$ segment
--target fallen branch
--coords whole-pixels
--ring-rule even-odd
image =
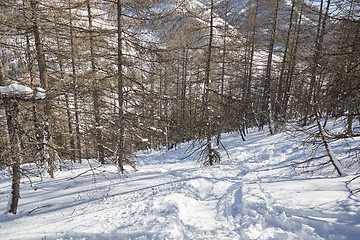
[[[31,213],[37,210],[45,208],[55,206],[51,204],[47,204],[49,205],[40,206],[33,209],[26,214],[26,216],[30,215]]]
[[[79,177],[88,172],[91,171],[93,172],[93,168],[91,168],[75,176],[68,179],[68,181],[73,180],[78,177]]]

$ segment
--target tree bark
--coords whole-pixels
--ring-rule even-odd
[[[82,159],[81,141],[80,124],[79,116],[78,95],[78,81],[76,68],[75,63],[75,56],[76,58],[75,50],[75,46],[74,39],[75,41],[74,33],[74,29],[72,21],[72,13],[70,4],[70,0],[68,2],[69,8],[69,12],[70,18],[69,22],[70,34],[71,56],[71,65],[73,82],[72,83],[73,96],[74,100],[74,106],[75,122],[76,144],[76,153],[79,162],[81,163]]]
[[[12,187],[10,203],[8,211],[11,213],[16,214],[17,212],[18,204],[20,196],[20,180],[21,176],[20,171],[21,171],[20,166],[21,162],[20,147],[20,143],[18,138],[17,127],[17,120],[16,120],[18,112],[18,105],[16,99],[6,99],[5,102],[5,108],[6,114],[7,126],[11,147],[11,156],[12,164],[11,162],[12,170]]]
[[[253,80],[253,67],[254,63],[255,43],[256,38],[257,22],[257,18],[259,6],[259,0],[256,0],[255,12],[254,12],[251,35],[250,50],[249,63],[247,80],[246,85],[245,106],[244,105],[245,122],[246,120],[245,125],[247,129],[249,122],[248,118],[249,119],[248,115],[252,115],[256,123],[257,122],[258,122],[257,118],[252,108],[251,101],[252,87],[251,87]],[[259,125],[256,127],[260,128],[260,124],[256,124]],[[251,113],[252,114],[248,113],[250,109]]]
[[[290,11],[289,27],[287,33],[286,41],[284,51],[284,53],[281,65],[279,80],[278,85],[277,96],[274,115],[275,125],[275,131],[279,130],[280,126],[283,126],[285,113],[284,112],[283,101],[286,90],[286,84],[284,79],[286,64],[288,60],[288,52],[291,35],[293,26],[293,20],[295,5],[296,0],[292,0],[291,13]],[[285,90],[284,88],[285,85]]]
[[[300,36],[300,31],[302,20],[302,16],[304,5],[304,4],[303,0],[299,3],[301,4],[300,11],[298,14],[298,18],[297,23],[295,27],[295,30],[296,34],[293,41],[291,51],[291,57],[287,74],[284,88],[285,90],[282,101],[282,115],[283,113],[282,119],[286,119],[287,115],[288,103],[289,103],[290,93],[295,73],[297,61],[298,48]]]
[[[271,101],[271,79],[272,61],[274,46],[276,33],[277,23],[278,12],[279,4],[279,0],[276,0],[276,5],[274,11],[274,16],[272,24],[270,40],[268,51],[268,57],[267,61],[265,77],[264,82],[264,86],[262,100],[262,110],[260,125],[261,123],[261,128],[263,128],[266,119],[269,125],[269,128],[270,134],[274,134],[273,123],[273,117]]]
[[[184,141],[187,137],[187,133],[186,128],[187,130],[186,105],[186,99],[187,81],[187,77],[188,57],[188,51],[185,46],[183,46],[182,53],[182,73],[181,92],[181,121],[180,119],[181,126],[180,128],[182,136],[181,135],[180,141]]]
[[[221,75],[220,94],[220,104],[217,123],[217,134],[216,145],[219,146],[221,141],[221,135],[223,130],[223,126],[221,125],[225,122],[223,120],[225,116],[224,115],[224,108],[223,106],[225,105],[223,96],[225,89],[224,91],[225,85],[224,87],[225,81],[225,70],[226,52],[227,48],[226,47],[227,41],[226,43],[227,31],[227,23],[226,19],[227,9],[225,13],[224,30],[223,43],[222,50],[221,71]]]
[[[74,163],[76,159],[75,146],[75,141],[74,137],[72,113],[71,112],[69,98],[69,94],[67,90],[64,94],[65,96],[65,100],[67,117],[67,121],[69,137],[70,148],[69,150],[70,160]],[[58,58],[59,63],[60,77],[61,81],[65,81],[63,65],[63,60],[60,55]],[[61,49],[60,42],[58,34],[56,32],[57,49],[60,53]]]
[[[317,77],[320,75],[318,71],[323,47],[323,43],[325,34],[328,15],[331,1],[327,0],[324,16],[323,11],[324,0],[321,0],[319,15],[317,29],[316,41],[314,53],[313,58],[313,62],[311,66],[311,71],[310,82],[307,99],[306,106],[304,114],[303,124],[306,125],[308,118],[314,111],[314,106],[316,94]]]
[[[47,95],[45,99],[45,103],[43,115],[43,155],[44,161],[48,168],[47,171],[52,178],[54,176],[55,162],[55,157],[54,150],[53,141],[50,130],[51,130],[51,120],[50,122],[51,114],[51,102],[49,96],[48,78],[47,73],[45,55],[41,38],[40,33],[40,23],[38,13],[38,7],[39,3],[38,0],[31,0],[30,2],[32,14],[33,30],[32,28],[35,41],[35,46],[37,55],[37,59],[39,74],[40,83],[42,88],[46,91]]]
[[[92,15],[91,10],[90,0],[87,1],[88,20],[90,48],[90,59],[91,65],[92,83],[93,87],[92,91],[93,101],[94,112],[96,143],[99,161],[101,164],[105,164],[105,158],[103,142],[102,137],[102,128],[100,111],[99,96],[98,91],[99,93],[99,85],[98,80],[96,76],[96,71],[95,56],[94,45],[93,28],[92,23],[93,19]]]
[[[117,61],[118,79],[118,102],[119,106],[118,121],[119,132],[118,153],[118,167],[120,172],[122,173],[124,172],[125,150],[125,132],[124,109],[124,94],[123,89],[124,89],[123,64],[123,59],[122,40],[123,42],[122,35],[122,5],[121,0],[117,0],[117,33],[118,37],[117,41],[118,45],[117,52],[118,57]]]
[[[315,115],[318,129],[320,134],[321,140],[324,146],[330,161],[333,166],[338,174],[340,175],[338,176],[346,176],[346,174],[340,162],[335,155],[331,147],[326,138],[326,134],[323,125],[321,124],[319,114],[317,109],[315,112]]]
[[[32,105],[33,124],[34,128],[35,137],[36,141],[35,145],[37,156],[36,156],[39,161],[40,162],[41,162],[42,148],[42,142],[41,138],[42,134],[38,117],[37,107],[36,106],[35,100],[34,98]],[[27,32],[25,38],[26,36],[26,54],[25,52],[27,63],[27,71],[29,72],[30,82],[30,87],[33,88],[34,84],[33,62],[32,60],[31,53],[31,46],[29,33]],[[23,5],[25,8],[25,0],[23,1]],[[26,23],[26,27],[29,28],[27,21]],[[26,17],[25,10],[24,12],[24,18]]]
[[[207,154],[206,158],[207,158],[208,165],[212,166],[215,162],[214,156],[215,157],[211,139],[212,137],[212,130],[211,128],[212,122],[210,114],[210,98],[209,100],[210,84],[211,62],[212,55],[213,29],[213,11],[214,5],[213,0],[211,0],[210,12],[209,39],[207,51],[207,55],[205,72],[204,93],[204,106],[206,126],[206,142]]]
[[[21,158],[20,154],[18,136],[16,130],[16,119],[18,108],[16,100],[8,99],[3,99],[4,103],[4,107],[6,118],[7,129],[9,137],[10,143],[11,156],[12,178],[12,186],[11,195],[9,200],[8,211],[13,214],[17,213],[18,204],[20,196],[20,168]],[[0,59],[0,86],[5,85],[5,79],[3,74],[1,57]]]

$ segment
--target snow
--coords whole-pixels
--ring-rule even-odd
[[[9,95],[21,97],[25,99],[29,99],[33,97],[37,100],[44,99],[45,97],[45,90],[39,87],[36,88],[34,92],[30,87],[14,82],[6,86],[0,86],[0,95]]]
[[[45,99],[45,90],[43,88],[37,87],[35,91],[36,92],[35,97],[36,100]]]
[[[32,95],[33,92],[32,89],[26,86],[17,83],[13,83],[7,86],[0,87],[0,93],[3,94],[9,94],[7,95],[13,94],[28,95]]]
[[[331,168],[308,174],[300,174],[289,166],[294,161],[304,160],[311,155],[312,149],[301,145],[294,138],[284,134],[270,135],[266,132],[252,131],[247,136],[247,141],[243,142],[238,133],[222,134],[222,140],[228,154],[223,149],[219,149],[223,158],[220,164],[210,167],[202,167],[198,161],[199,153],[192,154],[189,158],[185,158],[196,146],[192,148],[190,143],[179,144],[176,150],[164,151],[144,151],[137,154],[138,172],[133,172],[129,167],[126,175],[119,174],[116,166],[102,166],[91,160],[80,165],[68,163],[62,168],[66,170],[56,172],[55,179],[33,177],[22,179],[19,213],[15,215],[5,213],[11,185],[11,180],[5,170],[0,170],[0,214],[0,239],[205,239],[357,239],[360,234],[360,202],[359,195],[351,194],[349,190],[353,190],[360,187],[359,179],[348,184],[355,175],[350,168],[348,176],[338,178]],[[332,144],[335,153],[342,162],[347,159],[339,151],[345,151],[348,146],[360,145],[359,136],[350,144],[339,141]],[[30,171],[34,166],[28,165]]]

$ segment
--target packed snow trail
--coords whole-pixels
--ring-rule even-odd
[[[248,134],[246,142],[241,142],[238,134],[228,134],[223,136],[223,143],[227,150],[221,150],[223,160],[221,164],[210,167],[202,167],[197,163],[198,155],[183,159],[187,155],[190,144],[183,144],[175,150],[165,151],[145,151],[138,154],[139,172],[130,171],[125,175],[119,175],[115,166],[101,166],[90,160],[93,167],[90,172],[87,165],[73,165],[71,170],[58,172],[54,180],[32,177],[32,184],[24,177],[22,185],[19,215],[4,214],[0,216],[0,239],[140,239],[255,239],[356,239],[360,234],[360,202],[358,197],[350,195],[345,183],[351,176],[343,178],[326,178],[298,179],[287,166],[290,160],[305,158],[306,149],[299,148],[296,143],[288,141],[281,135],[269,136],[262,132],[255,132]],[[5,176],[0,182],[0,211],[5,212],[10,186],[9,176]]]

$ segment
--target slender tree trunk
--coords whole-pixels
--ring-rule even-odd
[[[54,175],[55,163],[55,156],[54,151],[53,140],[50,132],[51,128],[50,124],[53,123],[50,121],[51,115],[51,102],[49,96],[48,78],[47,75],[45,55],[40,35],[40,25],[38,13],[38,7],[39,3],[38,0],[31,0],[30,2],[32,11],[33,31],[35,41],[35,45],[37,54],[37,58],[39,73],[39,77],[41,86],[46,92],[47,96],[45,99],[45,103],[43,115],[43,153],[44,161],[48,166],[48,172],[51,177],[55,176]]]
[[[282,101],[282,115],[283,113],[282,119],[286,119],[287,114],[287,110],[289,101],[291,88],[293,80],[295,75],[295,71],[297,62],[298,47],[300,36],[300,31],[302,20],[302,15],[304,4],[303,0],[299,3],[301,4],[300,11],[298,14],[298,18],[297,23],[295,27],[296,35],[294,38],[292,45],[291,54],[291,58],[288,70],[284,88],[285,90],[284,95]]]
[[[90,47],[91,75],[92,73],[93,82],[92,80],[93,87],[92,91],[94,112],[95,124],[95,130],[97,149],[99,161],[101,164],[105,164],[105,156],[103,143],[102,136],[102,128],[100,111],[99,94],[98,96],[99,89],[99,85],[98,80],[96,76],[96,68],[95,59],[94,44],[93,30],[92,23],[93,19],[91,11],[90,0],[88,0],[87,3],[88,19]]]
[[[18,204],[20,196],[20,180],[21,176],[20,171],[21,171],[20,166],[21,163],[20,144],[18,137],[17,128],[17,122],[16,117],[17,119],[18,109],[17,100],[13,99],[6,99],[5,102],[5,106],[7,125],[9,136],[11,147],[11,156],[12,164],[11,162],[12,170],[12,189],[8,212],[15,214],[17,213]]]
[[[36,104],[35,105],[35,100],[34,98],[32,105],[33,124],[34,128],[36,142],[35,144],[36,152],[37,156],[36,156],[40,163],[41,160],[42,144],[41,135],[42,137],[42,135],[39,122]],[[29,71],[30,81],[30,87],[33,88],[34,86],[34,78],[33,67],[33,63],[31,55],[31,47],[29,33],[26,33],[26,50],[27,70]],[[23,6],[25,6],[25,1],[23,1]],[[26,17],[24,11],[24,18]],[[26,25],[28,28],[28,25],[26,21]]]
[[[78,81],[76,68],[75,61],[76,53],[75,55],[74,31],[72,21],[72,15],[70,3],[70,0],[69,0],[68,5],[69,3],[69,11],[70,19],[69,23],[70,29],[70,34],[71,56],[71,66],[72,70],[73,86],[72,85],[73,91],[74,105],[75,121],[76,143],[76,150],[77,154],[76,154],[80,163],[81,163],[82,159],[81,141],[80,124],[79,116],[78,95]]]
[[[269,46],[268,51],[268,56],[265,76],[264,83],[264,87],[262,99],[262,112],[260,120],[261,118],[260,124],[261,122],[261,127],[262,129],[265,123],[265,119],[267,119],[269,126],[270,134],[274,134],[273,123],[272,109],[271,100],[271,79],[272,61],[274,46],[276,33],[277,23],[278,12],[279,4],[279,0],[276,0],[276,4],[274,12],[274,16],[272,24],[271,34]]]
[[[280,118],[285,115],[283,111],[284,111],[282,101],[284,94],[285,96],[286,89],[284,89],[284,85],[286,86],[284,78],[286,65],[288,56],[288,52],[291,35],[293,27],[293,20],[295,5],[296,0],[292,0],[292,5],[290,15],[289,23],[289,27],[287,33],[286,41],[285,46],[284,53],[281,65],[279,81],[278,86],[276,103],[275,108],[275,114],[274,118],[275,122],[275,131],[279,130],[280,126],[282,126],[285,120],[286,119],[283,119],[279,120],[279,116]]]
[[[70,106],[69,97],[69,93],[66,91],[64,95],[65,95],[65,100],[67,116],[67,121],[69,137],[70,148],[69,153],[71,161],[74,162],[76,161],[75,145],[75,141],[74,136],[73,125],[72,123],[73,121]],[[63,60],[60,55],[60,57],[58,57],[60,74],[60,77],[62,81],[65,81],[64,74],[63,64]],[[57,49],[60,53],[61,49],[60,42],[58,34],[56,32]],[[55,21],[57,20],[55,19],[54,19]]]
[[[182,133],[181,139],[182,143],[186,138],[188,134],[187,133],[187,129],[186,122],[187,124],[186,113],[186,100],[187,80],[187,75],[188,55],[188,51],[186,48],[186,46],[184,46],[182,56],[183,56],[182,65],[182,74],[181,93],[181,129],[180,129]]]
[[[225,19],[224,24],[224,33],[223,40],[222,55],[221,72],[221,76],[220,95],[220,106],[218,116],[217,127],[218,125],[217,134],[217,140],[216,145],[219,146],[221,141],[221,134],[223,130],[222,125],[224,122],[224,117],[225,119],[223,106],[225,105],[224,102],[224,96],[223,98],[224,93],[225,75],[225,71],[226,51],[226,47],[227,41],[226,43],[227,31],[227,22]]]
[[[193,90],[192,83],[192,78],[190,74],[189,81],[189,99],[188,103],[189,125],[190,129],[189,134],[189,138],[191,139],[195,139],[196,137],[194,131],[194,123],[195,121],[193,111],[193,93],[192,88]]]
[[[66,110],[67,114],[68,122],[68,126],[70,145],[70,158],[72,162],[74,162],[76,161],[75,144],[74,134],[72,122],[73,121],[72,119],[70,107],[69,98],[68,93],[65,93]]]
[[[315,110],[315,115],[318,129],[320,134],[321,140],[324,146],[330,161],[333,166],[338,174],[340,175],[338,176],[346,176],[345,170],[343,168],[340,162],[337,158],[332,149],[326,138],[326,133],[322,124],[321,125],[320,117],[318,111],[319,110]],[[316,103],[315,101],[315,105],[317,105]]]
[[[348,112],[347,123],[347,127],[346,134],[350,136],[351,136],[354,134],[353,129],[353,125],[354,115],[356,115],[356,108],[352,105],[354,104],[350,104],[347,106]],[[358,42],[359,37],[359,33],[360,31],[358,27],[355,31],[355,37],[353,41],[352,48],[352,52],[355,53],[356,51],[356,46],[358,46],[357,42]],[[351,16],[354,14],[355,6],[354,0],[352,0],[350,3],[350,10],[348,15],[347,20],[351,20]],[[354,64],[355,62],[356,64],[356,60],[352,57],[348,64],[349,65],[345,67],[348,69],[352,69]],[[349,33],[348,33],[346,38],[349,38]]]
[[[353,134],[353,123],[352,125],[353,119],[353,115],[351,114],[354,114],[350,111],[348,114],[347,121],[347,127],[346,134],[350,136],[354,135]]]
[[[17,213],[18,204],[20,196],[20,177],[21,179],[20,170],[21,172],[20,163],[21,165],[20,145],[16,128],[17,124],[16,117],[17,119],[18,108],[17,101],[10,99],[4,99],[5,111],[7,124],[7,128],[9,136],[10,144],[11,155],[12,177],[12,188],[11,195],[9,201],[8,211],[13,214]],[[0,86],[4,85],[5,81],[2,70],[2,65],[0,60]]]
[[[180,142],[183,136],[183,130],[184,126],[181,116],[182,118],[181,109],[181,94],[182,96],[181,87],[182,79],[181,70],[182,66],[180,57],[182,53],[178,53],[179,58],[176,59],[176,109],[177,109],[176,113],[174,113],[176,120],[176,127],[174,130],[175,133],[176,131],[175,140],[176,142]]]
[[[209,40],[207,54],[205,73],[204,94],[204,106],[206,126],[206,144],[207,152],[208,164],[212,166],[215,162],[214,161],[214,150],[212,144],[211,137],[212,139],[212,130],[211,128],[212,122],[210,114],[210,101],[209,97],[210,85],[211,60],[212,54],[213,30],[213,9],[214,5],[213,0],[211,0],[210,13],[210,24],[209,29],[210,27]]]
[[[0,86],[4,86],[5,84],[5,80],[3,74],[3,70],[2,63],[1,54],[0,57]]]
[[[118,121],[119,131],[118,154],[118,165],[120,172],[124,173],[125,150],[125,132],[124,109],[124,94],[123,90],[124,86],[124,80],[122,68],[123,66],[123,59],[122,40],[123,42],[122,35],[122,5],[121,0],[117,0],[117,33],[118,37],[117,41],[118,45],[118,53],[117,51],[118,57],[117,61],[118,77],[118,98],[119,110]]]
[[[305,125],[307,124],[307,120],[310,114],[314,112],[314,98],[316,93],[317,81],[316,81],[319,74],[318,71],[319,67],[319,63],[321,59],[323,44],[326,28],[326,26],[330,5],[331,0],[327,0],[327,2],[325,12],[323,16],[323,10],[324,0],[321,0],[319,17],[318,21],[316,41],[315,49],[313,58],[313,62],[311,67],[311,71],[310,82],[307,100],[304,115],[303,124]]]
[[[257,18],[259,6],[259,0],[256,0],[255,12],[254,13],[251,37],[250,51],[249,62],[248,77],[246,85],[247,88],[245,102],[244,111],[246,122],[245,124],[247,129],[248,121],[248,115],[253,115],[255,122],[258,122],[257,118],[255,114],[253,114],[254,112],[253,108],[251,104],[251,93],[252,95],[251,89],[253,75],[252,76],[253,70],[254,59],[255,47],[256,32],[257,26]],[[251,110],[251,114],[248,114],[249,110]],[[259,124],[257,124],[259,129],[260,128]]]

